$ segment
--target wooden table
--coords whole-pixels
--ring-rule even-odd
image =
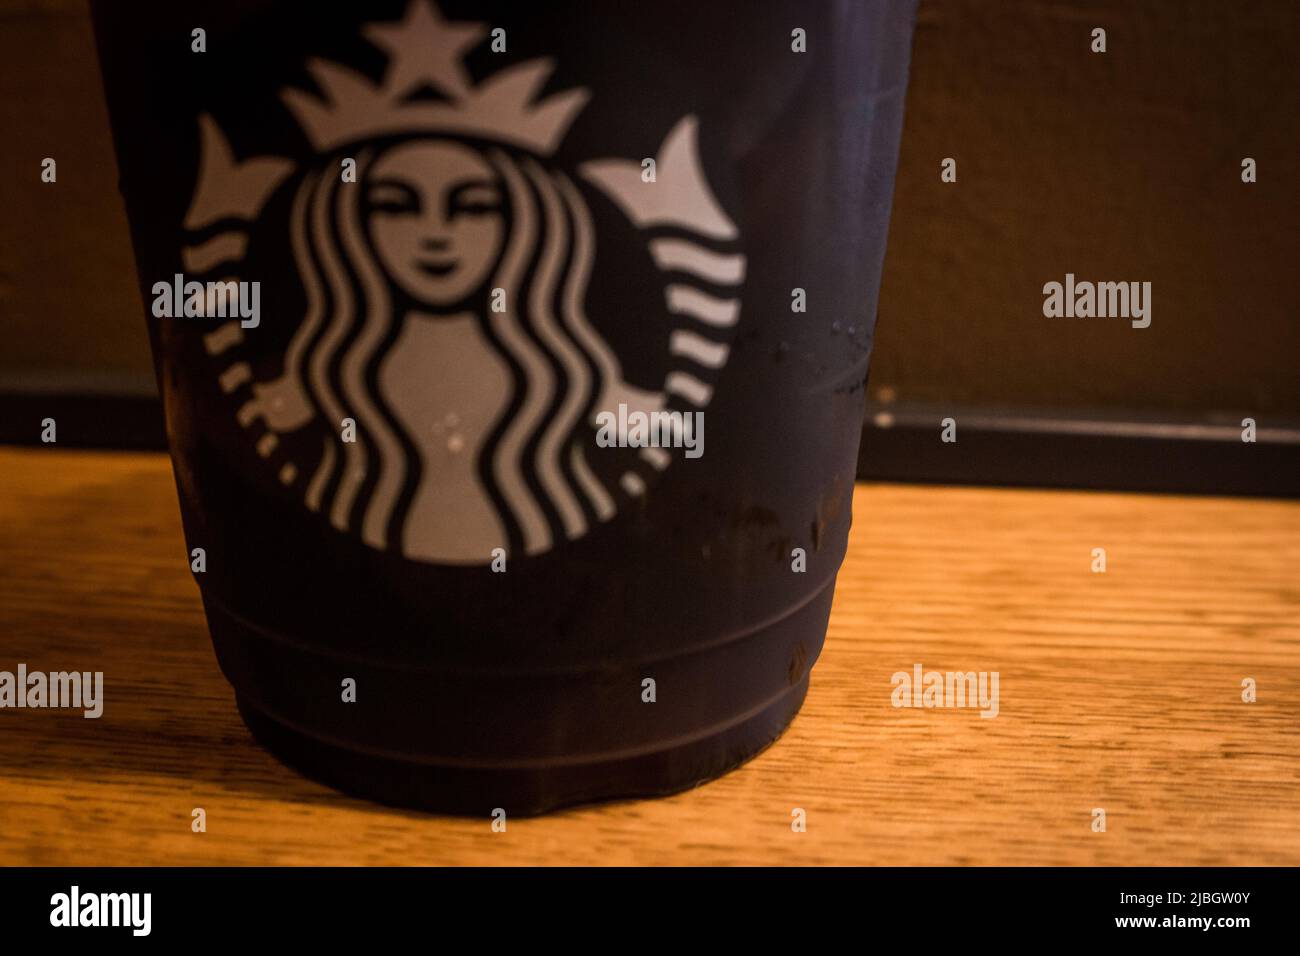
[[[489,822],[396,812],[336,794],[285,769],[250,740],[211,652],[196,588],[188,572],[170,467],[163,455],[0,449],[0,668],[103,670],[105,713],[98,721],[67,711],[0,710],[0,864],[1300,864],[1300,504],[1274,501],[904,486],[858,486],[854,527],[825,646],[804,710],[778,744],[725,778],[671,798],[573,810],[492,830]],[[1000,714],[991,720],[970,709],[902,709],[891,706],[891,675],[920,663],[927,669],[1000,672]],[[206,809],[207,833],[190,831],[195,807]],[[1090,570],[1096,546],[1107,549],[1107,572]],[[792,832],[792,809],[806,810],[807,832]],[[1242,680],[1257,681],[1257,702],[1242,702]],[[1093,831],[1093,809],[1106,810],[1106,832]]]

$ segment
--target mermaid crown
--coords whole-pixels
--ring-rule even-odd
[[[475,85],[464,68],[463,55],[483,38],[487,24],[443,20],[432,2],[413,0],[401,22],[367,25],[363,34],[390,56],[382,81],[376,85],[363,75],[336,63],[315,59],[306,65],[324,97],[286,88],[280,95],[314,146],[323,153],[356,141],[389,135],[425,132],[462,134],[521,147],[543,157],[552,154],[590,94],[578,87],[537,100],[537,93],[555,68],[553,59],[535,59],[509,67]]]

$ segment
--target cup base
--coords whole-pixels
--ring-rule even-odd
[[[334,745],[290,727],[263,712],[244,697],[236,695],[240,714],[257,741],[279,760],[308,777],[350,795],[397,807],[449,814],[487,817],[499,808],[511,816],[531,816],[570,805],[622,798],[661,796],[686,790],[722,775],[754,757],[784,733],[803,703],[808,687],[808,675],[759,712],[723,730],[703,738],[642,755],[587,763],[491,768],[416,762],[382,757]]]

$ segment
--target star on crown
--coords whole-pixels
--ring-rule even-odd
[[[430,0],[412,0],[402,22],[367,25],[364,35],[390,56],[381,84],[338,64],[314,58],[307,67],[324,94],[324,99],[297,89],[282,90],[281,98],[300,123],[311,142],[319,151],[329,151],[352,142],[394,134],[428,132],[465,134],[524,148],[540,156],[551,155],[589,97],[587,89],[575,88],[538,100],[534,98],[554,69],[554,61],[547,58],[527,61],[502,70],[475,87],[463,65],[463,53],[481,41],[487,24],[445,21]]]

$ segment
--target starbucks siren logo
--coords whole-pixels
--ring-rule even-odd
[[[474,84],[461,59],[487,32],[484,24],[443,21],[432,4],[415,0],[400,23],[367,25],[363,35],[389,57],[381,83],[338,64],[313,59],[307,65],[323,96],[289,88],[280,93],[316,153],[308,164],[266,155],[239,161],[212,116],[200,116],[201,167],[185,225],[184,265],[188,272],[237,281],[256,229],[274,198],[288,190],[288,242],[306,306],[272,375],[255,371],[249,353],[266,328],[247,331],[231,320],[204,336],[235,418],[279,482],[340,531],[357,535],[369,546],[431,563],[486,564],[497,546],[532,555],[581,536],[639,497],[673,458],[664,448],[598,449],[596,415],[603,412],[696,412],[708,405],[739,312],[745,257],[733,248],[739,233],[703,179],[692,114],[677,121],[658,151],[655,181],[644,182],[639,159],[596,159],[579,164],[575,177],[606,195],[643,239],[664,282],[670,370],[658,390],[641,389],[625,381],[621,359],[587,317],[587,291],[598,249],[593,217],[576,180],[549,160],[590,95],[583,87],[536,98],[554,66],[548,58],[519,63]],[[623,454],[616,472],[596,466],[597,455]],[[344,419],[356,422],[356,441],[339,440]],[[354,158],[356,182],[342,182],[340,168]]]

